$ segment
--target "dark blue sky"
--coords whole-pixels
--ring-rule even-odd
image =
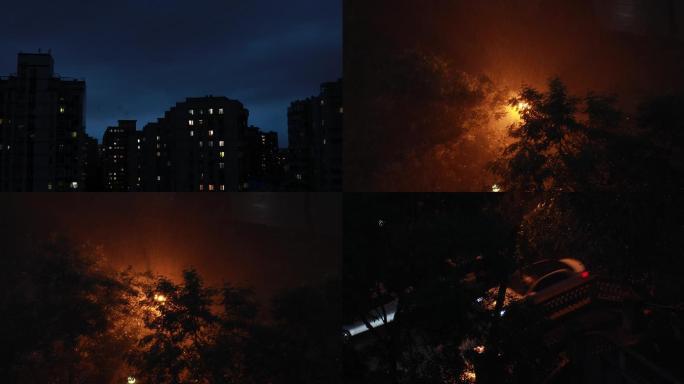
[[[281,147],[286,145],[287,125],[286,110],[291,101],[318,94],[320,83],[338,79],[342,73],[342,6],[339,0],[133,0],[114,1],[93,0],[15,1],[3,4],[3,21],[0,26],[0,76],[16,72],[16,55],[19,51],[30,52],[52,49],[56,72],[62,76],[84,78],[87,83],[87,131],[99,139],[107,126],[115,125],[118,119],[137,119],[139,127],[159,117],[175,103],[191,96],[221,95],[240,100],[250,111],[250,124],[279,132]]]

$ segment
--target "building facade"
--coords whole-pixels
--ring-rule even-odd
[[[156,122],[147,125],[144,129],[143,165],[144,171],[144,190],[151,191],[237,191],[243,189],[241,183],[240,166],[243,160],[243,143],[247,128],[248,112],[240,102],[223,97],[208,96],[200,98],[188,98],[185,102],[178,103]]]
[[[54,73],[54,62],[51,54],[37,53],[19,53],[17,73],[0,79],[0,191],[76,191],[84,189],[84,172],[85,156],[83,152],[85,137],[84,113],[85,109],[85,81],[57,77]]]
[[[343,116],[342,93],[342,80],[336,82],[324,83],[318,96],[293,102],[288,109],[289,159],[290,188],[299,190],[322,191],[340,191],[342,187],[342,132]]]
[[[136,130],[136,120],[119,120],[117,127],[108,127],[104,133],[101,152],[102,173],[104,178],[103,182],[104,190],[116,192],[143,191],[142,173],[143,161],[143,132]]]

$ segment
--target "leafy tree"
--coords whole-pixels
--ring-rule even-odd
[[[185,270],[183,274],[183,284],[176,284],[163,277],[159,278],[153,290],[147,291],[147,304],[151,309],[145,316],[145,325],[152,333],[142,338],[140,342],[141,350],[133,357],[133,362],[139,371],[136,375],[152,382],[175,384],[189,382],[209,383],[211,379],[211,374],[203,358],[206,347],[211,343],[217,319],[211,311],[213,289],[205,287],[201,278],[195,270]]]
[[[106,351],[112,344],[108,342],[108,331],[112,325],[111,315],[125,307],[125,287],[118,280],[114,274],[103,268],[95,250],[87,246],[77,246],[64,238],[54,236],[48,241],[35,244],[30,242],[15,241],[14,246],[0,261],[0,268],[3,272],[0,281],[0,311],[3,321],[0,342],[3,346],[0,364],[0,373],[8,382],[45,383],[108,382],[111,372],[123,364],[123,359],[108,359]],[[127,340],[118,340],[119,345],[125,345]],[[108,366],[99,366],[106,361]]]

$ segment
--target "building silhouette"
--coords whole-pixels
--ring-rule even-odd
[[[240,165],[243,158],[243,146],[249,112],[240,102],[223,97],[208,96],[200,98],[188,98],[185,102],[178,103],[156,122],[146,125],[144,129],[143,166],[143,183],[145,191],[237,191],[243,189],[241,185]]]
[[[264,132],[255,126],[250,126],[246,131],[244,142],[244,161],[242,167],[242,181],[244,189],[253,191],[258,190],[273,190],[277,189],[282,177],[282,173],[279,166],[279,155],[278,136],[276,132]]]
[[[85,82],[81,80],[62,78],[54,74],[54,62],[50,53],[19,53],[18,58],[17,73],[0,79],[0,191],[78,191],[84,189],[85,165],[84,143],[87,139],[84,124]]]
[[[342,129],[343,123],[342,80],[322,84],[320,95],[293,102],[288,109],[289,156],[289,169],[291,189],[317,191],[339,191],[342,187]]]
[[[104,191],[117,192],[141,191],[143,186],[142,177],[143,132],[136,130],[136,120],[119,120],[117,127],[108,127],[104,133],[101,152],[101,159]]]

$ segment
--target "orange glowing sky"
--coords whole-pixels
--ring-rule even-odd
[[[267,296],[279,289],[318,281],[339,271],[341,232],[341,202],[338,194],[282,194],[242,194],[212,195],[188,194],[15,194],[1,196],[0,201],[4,214],[0,229],[10,240],[15,236],[30,236],[38,240],[50,233],[66,234],[80,242],[88,242],[101,247],[102,252],[112,266],[122,269],[129,265],[140,270],[150,268],[153,272],[178,278],[183,268],[195,267],[212,283],[218,284],[225,280],[254,287],[260,295]]]

